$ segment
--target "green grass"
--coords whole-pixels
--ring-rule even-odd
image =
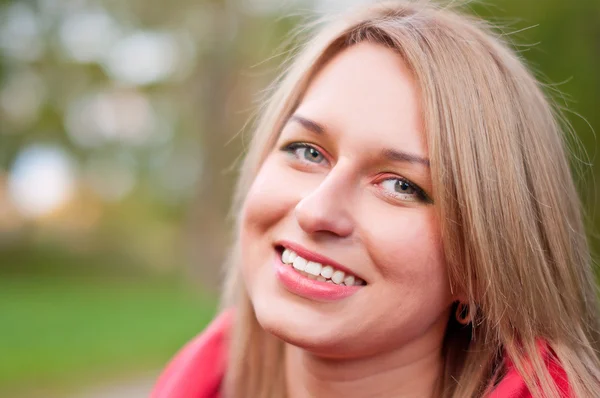
[[[0,396],[14,396],[19,392],[34,388],[46,391],[63,391],[83,385],[161,367],[188,340],[200,331],[209,321],[215,312],[215,300],[204,298],[172,283],[142,282],[135,283],[96,279],[92,281],[81,278],[60,278],[8,277],[4,275],[0,281]]]

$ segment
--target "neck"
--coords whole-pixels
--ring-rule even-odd
[[[433,347],[406,347],[366,358],[350,359],[330,359],[317,356],[301,348],[286,344],[286,373],[288,397],[296,398],[340,396],[349,398],[360,397],[391,397],[429,398],[437,395],[437,387],[443,371],[443,362],[440,344]]]

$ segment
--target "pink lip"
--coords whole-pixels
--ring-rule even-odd
[[[291,265],[285,264],[281,261],[280,253],[276,252],[274,264],[276,277],[288,291],[302,297],[315,300],[326,301],[333,301],[342,299],[350,296],[357,292],[363,286],[342,286],[331,283],[323,282],[307,278],[296,271]]]
[[[327,257],[311,251],[293,242],[283,240],[276,243],[276,245],[285,247],[297,253],[298,255],[307,260],[310,261],[318,262],[325,265],[330,265],[335,268],[339,270],[343,271],[347,274],[352,275],[361,279],[366,280],[344,266],[331,259]]]

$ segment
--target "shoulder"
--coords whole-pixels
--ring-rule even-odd
[[[218,398],[220,386],[225,373],[227,358],[227,337],[233,321],[233,312],[229,310],[221,314],[201,333],[184,346],[175,356],[163,371],[159,377],[150,396],[152,398]]]
[[[532,398],[533,396],[529,390],[523,378],[516,369],[509,357],[505,358],[506,366],[506,374],[488,396],[490,398]],[[539,342],[538,346],[543,358],[548,371],[554,382],[560,394],[561,398],[574,398],[574,395],[569,384],[567,376],[565,371],[556,357],[554,353],[547,343]]]

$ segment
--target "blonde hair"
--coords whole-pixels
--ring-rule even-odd
[[[297,107],[312,77],[324,64],[343,49],[363,41],[383,45],[401,55],[414,74],[421,95],[436,205],[451,287],[468,295],[473,327],[461,328],[450,318],[444,345],[445,370],[439,394],[444,397],[484,397],[507,369],[503,358],[509,357],[535,396],[556,397],[560,396],[539,348],[539,341],[547,342],[551,361],[559,361],[576,397],[594,396],[600,392],[599,332],[598,305],[590,256],[580,213],[581,207],[573,181],[557,115],[540,86],[510,46],[483,21],[451,9],[430,4],[399,1],[373,5],[350,12],[325,25],[300,51],[276,84],[258,122],[242,167],[234,208],[237,215],[252,182],[287,119]],[[260,328],[240,275],[238,243],[232,249],[223,306],[236,308],[225,387],[227,397],[279,398],[286,395],[283,368],[283,344]]]

